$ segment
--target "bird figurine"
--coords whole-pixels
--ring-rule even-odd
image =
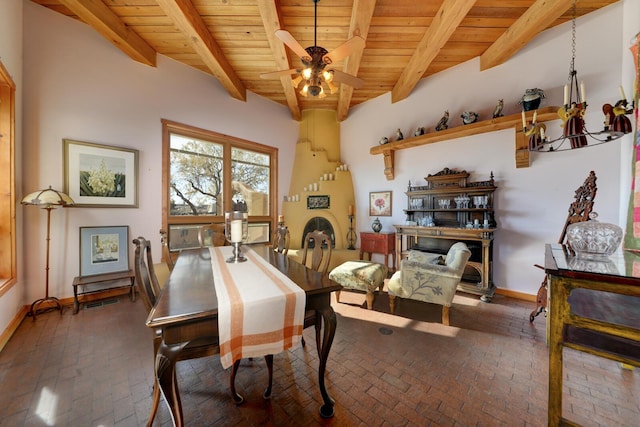
[[[382,145],[387,144],[389,141],[387,137],[384,137],[379,140],[379,144]]]
[[[443,117],[440,119],[435,127],[435,131],[439,131],[448,129],[448,125],[447,123],[449,118],[449,114],[448,110],[445,110]]]
[[[544,91],[538,88],[534,88],[530,89],[526,89],[525,94],[521,98],[517,104],[522,104],[524,111],[530,111],[538,109],[542,99],[546,97]]]
[[[466,111],[461,114],[461,116],[462,120],[465,125],[473,123],[477,121],[479,116],[478,113],[470,111]]]
[[[502,117],[504,115],[502,114],[503,106],[504,106],[503,99],[499,99],[494,109],[492,116],[494,118]]]
[[[418,136],[423,135],[425,134],[425,130],[424,127],[417,127],[415,131],[414,132],[414,136]]]
[[[404,139],[404,137],[402,132],[399,127],[396,132],[396,141],[399,141]]]

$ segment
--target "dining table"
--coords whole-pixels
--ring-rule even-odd
[[[182,250],[155,304],[149,313],[146,325],[161,335],[162,342],[158,347],[155,357],[155,374],[160,390],[168,405],[175,425],[180,426],[184,424],[182,409],[175,372],[175,364],[181,350],[191,342],[205,337],[218,336],[218,299],[216,295],[210,249],[205,247],[193,249]],[[305,312],[315,311],[320,322],[314,324],[323,331],[316,333],[319,359],[318,372],[318,383],[322,400],[320,415],[326,419],[334,415],[334,399],[328,395],[325,384],[325,373],[329,354],[336,330],[336,316],[331,304],[331,293],[342,289],[341,285],[330,279],[327,275],[309,268],[284,254],[274,251],[272,247],[260,244],[251,245],[251,249],[302,289],[305,294]],[[258,277],[254,284],[260,287],[260,281]]]

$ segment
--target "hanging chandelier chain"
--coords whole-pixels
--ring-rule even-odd
[[[576,44],[576,26],[577,4],[577,0],[574,0],[573,3],[572,29],[572,56],[570,64],[569,80],[571,80],[575,72],[575,66]]]

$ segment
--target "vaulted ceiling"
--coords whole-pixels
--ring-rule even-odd
[[[365,38],[365,48],[331,65],[337,69],[364,80],[364,85],[358,89],[342,84],[338,93],[322,98],[301,96],[291,83],[292,76],[286,75],[279,79],[265,80],[259,76],[264,73],[301,67],[301,60],[274,35],[277,29],[286,29],[304,48],[314,45],[314,0],[31,0],[36,3],[86,23],[134,60],[155,67],[157,54],[161,54],[212,75],[234,99],[246,100],[246,92],[250,91],[287,106],[295,120],[300,120],[302,110],[315,108],[336,110],[339,121],[346,118],[351,107],[391,91],[392,102],[407,98],[420,80],[476,57],[480,57],[480,68],[484,70],[506,62],[542,31],[572,19],[572,0],[320,0],[317,6],[317,44],[330,51],[355,35]],[[619,0],[578,0],[576,16],[582,16]]]

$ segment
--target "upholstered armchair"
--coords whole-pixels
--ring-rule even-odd
[[[443,325],[449,325],[449,310],[457,288],[471,253],[464,242],[456,242],[449,250],[445,258],[440,255],[411,250],[407,259],[402,260],[400,270],[395,273],[388,282],[388,290],[391,314],[395,312],[395,301],[396,297],[416,300],[438,304],[443,306],[442,315],[442,321]]]

